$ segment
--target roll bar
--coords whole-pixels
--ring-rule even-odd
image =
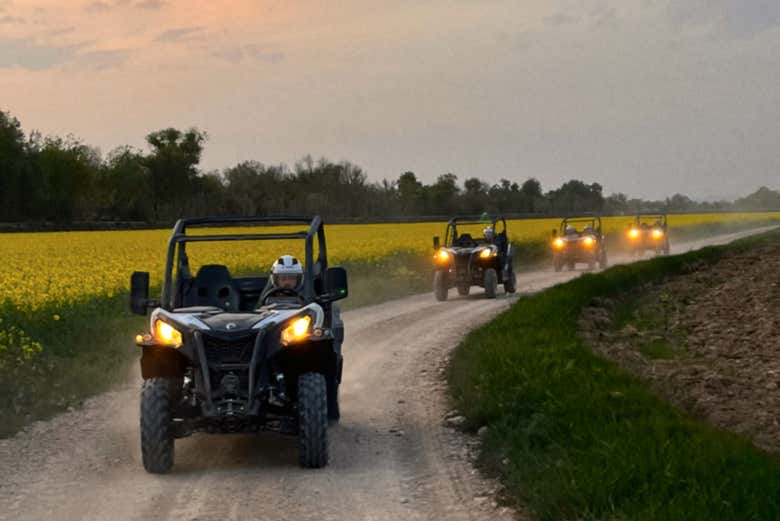
[[[169,242],[161,300],[161,307],[169,310],[173,309],[172,287],[173,270],[174,262],[184,260],[186,243],[191,242],[239,241],[260,240],[303,239],[305,243],[305,264],[303,297],[306,302],[312,302],[315,298],[313,282],[314,274],[313,241],[316,234],[319,252],[317,261],[321,266],[322,274],[327,268],[327,256],[323,222],[320,216],[309,217],[295,216],[252,216],[244,217],[233,216],[229,217],[205,217],[180,219],[176,222]],[[308,230],[302,230],[298,232],[282,233],[223,234],[205,235],[187,235],[187,229],[191,227],[238,226],[257,224],[283,225],[296,223],[309,224]]]

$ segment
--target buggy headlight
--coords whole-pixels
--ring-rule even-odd
[[[594,245],[595,241],[592,237],[588,236],[584,238],[583,242],[586,247],[591,247]]]
[[[654,229],[652,232],[652,237],[655,239],[660,239],[663,235],[663,231],[659,229]]]
[[[481,250],[479,255],[481,259],[486,259],[492,256],[494,251],[490,248],[486,248],[482,250]]]
[[[162,320],[157,319],[154,324],[154,338],[160,345],[177,348],[182,345],[182,336],[180,332],[172,326]]]
[[[560,238],[558,238],[553,241],[553,246],[558,249],[562,249],[564,245],[564,240]]]
[[[281,341],[283,345],[287,345],[304,340],[309,337],[309,329],[311,322],[311,317],[307,315],[299,317],[290,322],[288,326],[283,329],[281,335]]]
[[[633,228],[629,230],[628,235],[631,239],[636,239],[639,237],[640,233],[641,232],[637,229]]]
[[[450,257],[450,254],[445,250],[442,249],[438,251],[434,257],[436,261],[443,263],[449,261]]]

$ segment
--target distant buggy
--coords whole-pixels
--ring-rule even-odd
[[[668,234],[668,219],[666,214],[637,214],[627,233],[627,237],[630,249],[633,254],[638,257],[642,256],[646,251],[652,251],[657,255],[668,255],[670,252],[670,244]]]
[[[169,472],[174,462],[174,440],[196,432],[225,433],[271,430],[297,435],[300,465],[304,467],[322,467],[328,463],[327,427],[339,417],[338,391],[342,372],[341,346],[345,329],[335,302],[347,296],[346,270],[328,266],[323,222],[319,217],[253,217],[249,218],[201,218],[178,220],[169,243],[160,302],[149,300],[149,273],[135,272],[131,279],[131,310],[144,316],[151,309],[149,332],[135,338],[141,352],[142,393],[140,411],[141,451],[144,468],[151,473]],[[291,289],[269,285],[269,277],[233,277],[224,264],[202,265],[193,276],[186,246],[193,242],[218,241],[226,247],[232,241],[294,240],[303,240],[305,249],[303,287]],[[249,225],[302,224],[302,230],[234,233],[188,233],[192,227]]]
[[[605,238],[600,217],[589,217],[587,218],[564,218],[558,230],[552,229],[552,245],[554,270],[559,273],[565,265],[568,270],[573,270],[578,263],[586,263],[591,271],[598,264],[601,269],[606,268],[608,264]]]
[[[513,251],[507,236],[506,221],[502,216],[486,221],[456,217],[449,220],[446,228],[444,246],[438,236],[433,238],[434,256],[434,293],[437,301],[447,300],[449,288],[455,287],[461,296],[469,295],[471,286],[484,287],[487,298],[496,298],[498,284],[502,284],[506,293],[514,293],[516,289],[516,279],[513,266]]]

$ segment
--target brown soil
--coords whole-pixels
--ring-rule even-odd
[[[582,333],[594,349],[650,383],[655,390],[680,408],[721,428],[746,436],[759,448],[775,453],[780,452],[780,341],[778,314],[780,305],[780,245],[771,245],[729,255],[714,265],[693,265],[687,274],[673,277],[656,286],[644,288],[617,301],[599,300],[584,311],[580,321]],[[624,306],[632,310],[627,318]]]

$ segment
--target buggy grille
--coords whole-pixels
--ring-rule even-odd
[[[226,340],[205,335],[203,336],[205,356],[209,365],[216,364],[249,364],[252,356],[256,335],[252,335],[235,339]]]
[[[455,265],[458,270],[467,270],[471,256],[470,252],[463,254],[459,254],[455,255]]]

